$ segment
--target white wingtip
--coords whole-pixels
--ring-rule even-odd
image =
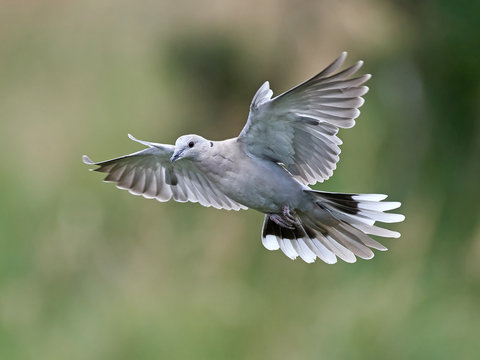
[[[82,158],[83,163],[85,163],[87,165],[93,165],[96,163],[92,161],[87,155],[83,155]]]
[[[341,58],[340,62],[341,60],[341,64],[339,65],[342,65],[346,59],[348,55],[348,52],[347,51],[343,51],[339,57],[340,60]]]
[[[140,140],[136,138],[132,135],[129,132],[128,136],[130,139],[143,145],[149,147],[154,147],[154,144],[146,141]]]
[[[250,107],[252,109],[256,109],[264,103],[270,100],[273,94],[273,92],[270,88],[270,86],[269,81],[265,81],[259,89],[258,89],[253,98]]]
[[[83,163],[90,166],[95,165],[97,164],[86,155],[83,155],[82,158]],[[91,168],[88,170],[93,171],[96,169]]]

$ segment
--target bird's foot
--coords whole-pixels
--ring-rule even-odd
[[[269,218],[278,225],[285,228],[291,229],[295,229],[295,225],[299,224],[298,223],[298,222],[291,213],[289,207],[285,205],[282,210],[282,213],[280,214],[277,213],[269,214]]]

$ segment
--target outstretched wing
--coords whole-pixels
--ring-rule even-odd
[[[337,137],[338,129],[353,127],[360,113],[358,109],[364,102],[362,96],[368,91],[368,87],[361,85],[371,78],[369,74],[351,78],[364,63],[360,60],[352,66],[334,74],[342,65],[348,53],[344,52],[336,60],[321,72],[312,78],[292,89],[272,99],[273,93],[267,81],[262,85],[253,98],[247,123],[237,139],[246,145],[246,151],[253,155],[281,163],[303,184],[312,184],[326,180],[331,176],[339,159],[341,140]]]
[[[232,200],[223,193],[190,160],[182,159],[171,164],[169,160],[174,151],[174,146],[149,142],[138,140],[129,134],[129,138],[149,147],[144,150],[114,159],[96,163],[85,155],[83,157],[83,162],[88,165],[94,165],[98,166],[94,171],[109,173],[103,181],[116,183],[118,188],[127,190],[134,195],[140,195],[150,199],[154,198],[163,202],[172,199],[181,202],[197,202],[206,207],[212,206],[219,209],[234,210],[246,209],[246,207]]]

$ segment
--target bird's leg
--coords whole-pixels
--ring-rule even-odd
[[[284,217],[294,223],[296,223],[296,221],[294,217],[290,212],[289,206],[285,205],[282,210],[283,210],[282,212]]]
[[[281,215],[277,213],[269,214],[269,218],[278,225],[285,228],[291,229],[295,229],[295,225],[298,223],[297,221],[292,215],[288,206],[286,205],[284,206],[283,207]]]

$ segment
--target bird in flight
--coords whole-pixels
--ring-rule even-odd
[[[348,263],[356,262],[356,258],[371,259],[374,255],[372,248],[383,251],[388,249],[368,235],[398,238],[400,233],[374,225],[376,222],[391,223],[403,221],[404,215],[385,212],[398,208],[401,203],[383,201],[388,196],[380,194],[363,194],[337,193],[312,190],[309,185],[327,180],[332,174],[339,159],[341,141],[337,136],[339,128],[353,128],[368,89],[364,84],[371,76],[367,74],[353,77],[364,63],[360,61],[339,72],[347,54],[343,52],[337,59],[317,75],[280,95],[274,97],[268,81],[263,84],[253,97],[247,122],[238,137],[220,141],[211,141],[197,135],[185,135],[178,138],[174,145],[156,143],[130,138],[147,147],[143,150],[107,161],[94,162],[84,154],[83,159],[85,164],[98,167],[92,170],[107,173],[105,181],[116,183],[118,188],[127,190],[133,194],[160,201],[197,202],[204,206],[227,210],[254,209],[265,214],[262,233],[262,244],[269,250],[280,250],[291,259],[299,257],[309,264],[318,258],[329,264],[337,263],[337,257]]]

